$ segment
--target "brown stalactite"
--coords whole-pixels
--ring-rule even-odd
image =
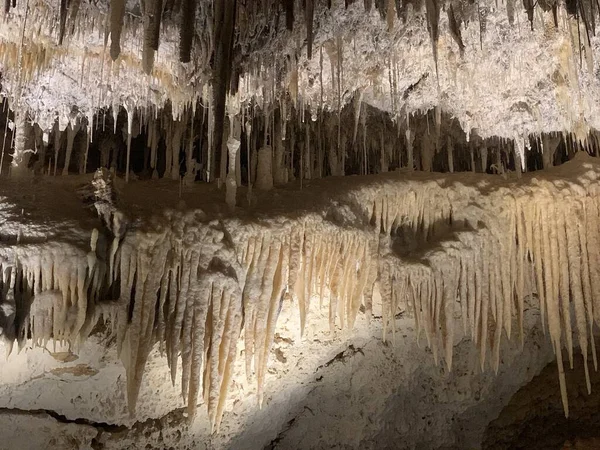
[[[81,3],[81,0],[73,0],[70,2],[69,9],[69,20],[71,24],[71,28],[70,33],[74,33],[75,22],[78,15]]]
[[[402,1],[403,0],[395,0],[395,5],[396,15],[397,19],[402,20],[403,23],[405,23],[406,15],[406,8]]]
[[[237,0],[218,0],[215,4],[214,29],[214,41],[216,45],[214,59],[214,80],[213,93],[214,115],[215,126],[214,128],[213,151],[215,157],[212,174],[220,174],[220,165],[224,127],[226,98],[230,85],[232,69],[231,65],[233,41],[235,28],[235,19],[237,8]]]
[[[447,10],[447,14],[449,22],[450,33],[457,44],[459,48],[461,56],[464,54],[465,47],[462,38],[460,26],[460,21],[456,19],[456,17],[451,3]]]
[[[386,16],[386,20],[389,33],[393,30],[395,18],[396,18],[395,9],[395,0],[386,0],[386,7],[387,11]]]
[[[480,31],[480,48],[483,49],[483,37],[485,34],[487,27],[487,7],[480,4],[478,6],[478,15]]]
[[[125,11],[125,0],[111,0],[110,5],[110,30],[111,38],[110,55],[113,61],[119,57],[121,51],[120,42],[121,34],[123,26],[123,22]]]
[[[160,27],[162,18],[163,4],[162,0],[152,0],[150,4],[151,6],[151,19],[152,27],[154,31],[150,45],[153,50],[158,50],[159,45]]]
[[[313,33],[314,8],[313,0],[306,0],[305,17],[306,21],[307,33],[307,54],[308,60],[312,58]]]
[[[196,8],[197,4],[196,0],[182,0],[180,16],[180,39],[179,58],[181,62],[186,63],[190,62],[191,58],[191,51],[194,34],[194,29],[196,14]],[[235,14],[235,7],[233,10],[233,14]]]
[[[592,33],[595,37],[596,33],[596,13],[594,3],[594,1],[592,0],[589,5],[590,7],[590,22]]]
[[[144,32],[142,62],[143,69],[146,74],[150,74],[152,71],[154,62],[155,52],[158,48],[159,40],[160,24],[162,9],[162,0],[147,0],[145,6],[143,21]]]
[[[514,25],[515,11],[515,0],[507,0],[506,3],[506,7],[508,20],[510,25]]]
[[[586,34],[586,38],[588,43],[590,42],[590,30],[592,27],[591,22],[588,16],[588,12],[585,7],[584,3],[580,0],[578,2],[578,7],[580,14],[581,19],[583,22]]]
[[[535,4],[533,0],[523,0],[523,6],[527,13],[528,19],[530,23],[531,29],[533,32],[533,20],[534,10]]]
[[[64,37],[66,26],[66,22],[69,5],[69,0],[60,0],[59,21],[59,34],[58,45],[62,45]]]
[[[372,7],[372,0],[364,0],[364,5],[365,11],[370,12]]]
[[[154,31],[151,27],[152,27],[152,21],[150,12],[151,8],[150,2],[151,4],[154,0],[148,0],[148,4],[144,11],[142,23],[144,32],[143,42],[142,59],[142,67],[145,74],[151,74],[154,62],[154,49],[151,47]]]
[[[438,0],[426,0],[427,22],[431,40],[432,44],[434,60],[437,74],[438,58],[437,44],[439,37],[439,26],[440,4]]]
[[[385,21],[387,16],[386,0],[375,0],[375,7],[378,12],[379,12],[381,19]]]
[[[240,78],[242,75],[242,69],[241,65],[234,62],[232,65],[233,67],[233,71],[231,75],[230,85],[229,90],[230,88],[230,94],[232,95],[236,95],[239,89],[239,84]]]
[[[576,16],[577,14],[577,0],[565,0],[565,5],[567,13],[568,14],[572,16]],[[523,0],[524,1],[524,5],[525,7],[525,2],[529,0]],[[531,0],[528,1],[531,2]]]
[[[291,31],[293,30],[294,18],[294,0],[282,0],[283,7],[285,11],[286,19],[286,26],[287,30]]]

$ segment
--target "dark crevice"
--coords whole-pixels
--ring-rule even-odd
[[[364,356],[363,348],[356,348],[353,344],[349,344],[348,348],[337,354],[331,359],[322,365],[319,366],[315,371],[315,373],[324,368],[328,367],[336,362],[340,362],[344,363],[351,357],[359,353]]]
[[[307,410],[311,412],[314,416],[314,412],[307,406],[304,407],[298,414],[288,421],[284,427],[272,441],[263,448],[263,450],[273,450],[277,448],[278,444],[282,441],[286,434],[292,427],[298,418]]]
[[[94,427],[109,432],[120,432],[128,429],[126,426],[122,425],[111,424],[103,422],[96,422],[86,419],[81,418],[73,419],[69,419],[65,416],[52,410],[44,409],[26,410],[26,409],[1,407],[0,410],[0,415],[4,415],[9,414],[14,415],[37,416],[42,418],[47,415],[53,418],[58,422],[66,424],[74,424]]]
[[[0,415],[9,415],[36,416],[42,418],[50,417],[60,423],[67,424],[73,424],[92,427],[98,430],[98,434],[92,439],[91,446],[93,449],[98,450],[105,448],[103,442],[106,438],[100,439],[104,433],[121,435],[131,432],[138,434],[142,434],[144,430],[151,429],[161,429],[165,426],[165,422],[171,423],[175,422],[185,424],[185,418],[184,414],[187,408],[179,408],[171,411],[159,418],[149,418],[143,421],[135,422],[131,427],[103,422],[98,422],[82,418],[70,419],[63,415],[52,410],[42,409],[29,410],[17,408],[0,407]]]

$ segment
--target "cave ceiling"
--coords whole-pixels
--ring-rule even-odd
[[[595,55],[599,43],[595,33],[596,5],[592,1],[572,4],[482,1],[478,2],[350,1],[161,1],[65,1],[21,0],[5,4],[4,22],[0,28],[0,69],[2,73],[2,91],[12,108],[25,109],[42,130],[50,130],[58,119],[62,130],[73,117],[93,117],[101,108],[125,109],[143,117],[169,104],[174,118],[206,106],[214,111],[218,128],[220,117],[279,106],[285,115],[295,108],[315,119],[319,110],[334,111],[354,103],[366,103],[389,114],[394,122],[409,127],[411,114],[438,109],[456,119],[467,135],[521,140],[545,132],[573,132],[581,139],[598,126],[600,92]]]

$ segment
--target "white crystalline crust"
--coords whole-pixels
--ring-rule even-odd
[[[439,107],[458,121],[467,134],[475,133],[483,138],[494,136],[518,140],[548,132],[573,132],[583,141],[589,129],[599,129],[600,82],[596,78],[599,37],[591,36],[590,45],[580,40],[585,33],[582,23],[568,17],[562,5],[558,9],[558,28],[554,28],[552,13],[535,9],[532,32],[525,10],[517,7],[514,24],[509,24],[505,4],[489,0],[478,4],[487,11],[486,30],[482,35],[477,21],[470,21],[460,26],[465,49],[462,55],[451,36],[446,14],[440,14],[440,38],[436,46],[438,56],[437,73],[423,11],[408,11],[406,24],[397,19],[390,30],[374,8],[367,14],[361,2],[354,2],[345,9],[343,2],[334,2],[331,10],[321,4],[315,6],[313,56],[307,59],[305,26],[298,19],[292,32],[284,31],[285,23],[264,47],[255,49],[243,66],[238,93],[228,102],[242,108],[255,101],[266,110],[269,104],[285,102],[288,95],[296,106],[337,110],[350,102],[357,94],[362,101],[391,114],[400,123],[412,114]],[[22,30],[25,2],[18,2],[0,33],[0,69],[3,75],[2,88],[13,104],[27,110],[43,130],[51,130],[57,116],[62,130],[66,127],[73,107],[87,118],[100,108],[132,104],[140,110],[135,115],[151,116],[170,99],[173,106],[173,115],[176,119],[202,95],[204,104],[210,102],[209,52],[211,43],[199,38],[194,64],[182,64],[177,61],[177,29],[169,20],[164,23],[152,73],[146,76],[142,69],[142,28],[140,19],[127,13],[121,39],[122,55],[113,63],[104,42],[107,10],[83,2],[77,19],[63,46],[56,46],[55,18],[58,6],[37,0],[30,0],[29,26]],[[253,47],[252,37],[241,37],[243,46]],[[26,45],[21,47],[22,34]]]
[[[77,17],[71,25],[73,32],[68,34],[62,46],[57,45],[56,20],[59,5],[41,0],[31,0],[27,2],[20,2],[12,9],[0,31],[0,70],[2,74],[2,91],[9,99],[12,104],[29,113],[32,121],[38,124],[44,130],[51,130],[58,117],[61,131],[67,127],[74,107],[82,117],[90,117],[100,108],[125,105],[129,102],[145,107],[153,105],[161,108],[168,99],[172,101],[175,116],[179,114],[178,108],[195,96],[191,83],[202,71],[203,64],[198,61],[199,67],[185,66],[177,62],[177,31],[170,24],[166,24],[152,74],[146,76],[142,70],[140,37],[138,33],[139,20],[131,13],[125,14],[121,43],[122,54],[114,63],[109,54],[110,41],[105,45],[105,29],[108,24],[108,4],[81,2]],[[25,21],[26,5],[30,9]]]
[[[134,412],[147,358],[156,342],[168,361],[173,382],[179,382],[191,416],[195,411],[201,393],[213,426],[219,426],[233,374],[239,337],[244,339],[246,374],[257,378],[259,403],[278,318],[283,302],[291,300],[298,308],[302,330],[314,298],[329,308],[329,328],[352,327],[360,311],[371,317],[374,297],[381,298],[385,339],[401,306],[414,314],[418,335],[424,333],[436,361],[442,356],[448,368],[452,368],[455,317],[460,317],[465,335],[470,336],[479,349],[482,370],[490,352],[491,367],[498,371],[502,336],[523,338],[524,294],[536,291],[544,327],[556,353],[564,411],[568,414],[562,351],[565,346],[571,366],[575,346],[582,351],[589,385],[588,358],[598,367],[592,327],[600,322],[600,263],[598,256],[600,216],[599,163],[580,153],[575,160],[542,174],[526,175],[518,181],[472,174],[439,175],[403,172],[335,181],[327,191],[324,186],[285,199],[281,210],[266,206],[245,218],[224,217],[212,220],[200,211],[167,211],[143,228],[131,229],[104,254],[66,243],[9,244],[0,248],[4,315],[9,315],[30,300],[31,308],[18,337],[22,344],[29,333],[33,342],[44,346],[51,339],[78,345],[101,317],[113,324],[117,337],[118,351],[126,369],[128,406]],[[115,284],[121,296],[116,302],[106,297]],[[98,232],[92,232],[92,248],[97,247]],[[573,310],[575,328],[570,327]]]

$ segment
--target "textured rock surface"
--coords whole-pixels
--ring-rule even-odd
[[[483,448],[490,449],[510,448],[515,449],[555,449],[566,448],[582,449],[599,448],[597,435],[600,424],[600,415],[598,409],[600,390],[600,375],[597,371],[590,374],[592,389],[591,396],[587,392],[585,376],[581,370],[584,362],[578,356],[574,362],[574,370],[568,374],[568,387],[570,403],[570,413],[567,419],[563,412],[555,403],[557,395],[556,363],[551,363],[537,376],[533,380],[518,391],[496,419],[490,423],[485,433]]]

